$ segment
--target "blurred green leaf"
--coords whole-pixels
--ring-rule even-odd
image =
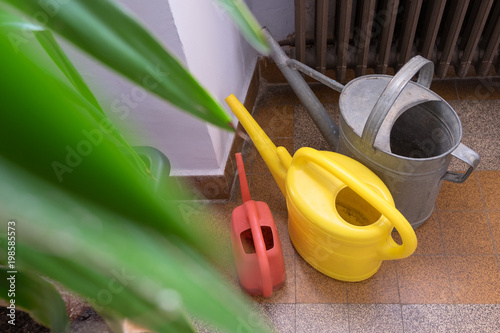
[[[60,89],[64,90],[67,97],[71,97],[74,103],[79,105],[93,115],[97,122],[107,118],[94,96],[78,72],[54,38],[51,32],[37,25],[32,24],[17,16],[7,12],[0,10],[0,33],[6,37],[10,42],[14,52],[30,59],[32,63],[45,73],[51,75],[53,79],[62,81],[60,84]],[[119,132],[113,127],[110,133],[118,140],[127,145]]]
[[[226,10],[240,30],[240,31],[247,40],[256,50],[265,55],[270,55],[270,48],[262,32],[262,28],[253,15],[243,0],[217,0],[218,3]]]
[[[0,177],[5,180],[0,188],[0,220],[6,221],[15,217],[19,227],[16,259],[20,270],[36,272],[53,279],[86,297],[96,310],[112,317],[125,317],[159,332],[193,332],[184,313],[232,331],[255,329],[255,314],[240,293],[231,290],[204,258],[212,251],[197,226],[186,224],[177,202],[162,200],[138,164],[137,155],[111,124],[88,88],[48,31],[38,26],[9,17],[2,21],[0,11],[0,77],[2,81],[0,120]],[[71,0],[66,2],[0,0],[20,9],[29,16],[46,14],[50,27],[134,81],[153,89],[155,93],[201,117],[223,127],[227,125],[229,118],[220,107],[172,57],[143,29],[108,0],[96,2]],[[4,261],[6,245],[5,230],[0,230],[0,262]],[[267,332],[268,328],[262,322],[257,331]],[[35,40],[40,48],[31,47]]]
[[[15,291],[11,298],[7,292],[1,294],[0,296],[10,304],[10,300],[14,300],[15,309],[22,309],[29,312],[32,317],[43,325],[49,328],[54,332],[65,332],[69,325],[69,320],[66,311],[66,306],[59,293],[52,284],[40,277],[31,273],[19,271],[12,275],[7,268],[0,267],[0,286],[2,290],[8,291],[10,288],[10,282],[7,278],[13,276],[14,278]],[[6,248],[7,244],[1,244]],[[4,318],[4,320],[9,320],[9,318]]]
[[[33,31],[36,37],[49,56],[51,57],[54,62],[70,81],[75,89],[85,98],[98,110],[104,115],[104,113],[96,99],[72,63],[68,58],[54,38],[51,32],[47,30],[41,31]]]
[[[52,34],[49,30],[44,30],[40,28],[32,30],[40,44],[54,63],[56,65],[78,93],[75,99],[81,100],[80,97],[82,97],[92,105],[83,105],[86,109],[92,113],[98,121],[109,121],[107,117],[93,94],[83,79],[70,60],[59,45]],[[114,127],[111,133],[119,141],[120,141],[124,150],[128,154],[130,158],[134,160],[138,167],[142,170],[146,170],[147,169],[142,159],[136,154],[135,150],[131,148],[119,132]],[[26,24],[18,31],[23,29],[25,30],[30,28]]]
[[[0,66],[0,76],[4,82],[8,82],[0,92],[0,97],[3,102],[0,117],[2,128],[0,132],[0,154],[30,172],[57,185],[57,186],[102,205],[124,216],[141,221],[146,225],[165,233],[174,233],[196,247],[203,243],[200,237],[195,236],[196,232],[187,228],[179,217],[179,212],[173,204],[164,202],[155,192],[153,187],[132,161],[129,154],[125,154],[122,147],[127,143],[114,137],[112,124],[105,117],[97,121],[95,112],[88,112],[92,105],[76,95],[71,89],[63,89],[62,84],[22,55],[15,52],[5,35],[0,32],[0,51],[2,55],[2,66]]]
[[[93,1],[77,0],[69,0],[62,3],[55,1],[33,1],[1,0],[19,9],[29,17],[44,17],[49,27],[89,54],[141,86],[177,106],[204,120],[223,128],[232,130],[229,124],[231,119],[218,102],[205,90],[201,86],[183,66],[171,55],[139,24],[113,2],[108,0]]]
[[[147,326],[159,332],[173,332],[166,325],[181,325],[184,311],[188,311],[193,316],[212,323],[233,333],[240,327],[253,325],[249,318],[257,317],[238,292],[229,288],[224,281],[205,261],[200,255],[188,249],[182,240],[174,236],[165,237],[132,221],[106,211],[95,205],[61,191],[47,183],[36,179],[0,157],[0,177],[5,180],[0,189],[0,220],[8,221],[15,217],[16,227],[16,268],[34,270],[59,282],[85,296],[98,312],[114,315],[118,314],[142,325]],[[5,264],[6,252],[6,227],[0,230],[0,260]],[[265,325],[260,332],[267,332]]]

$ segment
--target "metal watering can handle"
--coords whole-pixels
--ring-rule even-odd
[[[415,251],[417,244],[417,239],[414,230],[404,216],[393,206],[366,184],[358,178],[353,175],[341,165],[332,159],[325,158],[320,151],[310,148],[302,148],[294,154],[293,162],[294,164],[311,162],[321,167],[336,177],[365,200],[390,221],[399,233],[403,242],[400,246],[393,240],[390,233],[385,243],[379,248],[378,253],[382,259],[388,260],[405,258],[409,256]]]
[[[375,104],[367,120],[362,133],[362,141],[369,145],[371,147],[373,147],[375,140],[381,126],[392,106],[402,91],[412,78],[415,75],[420,71],[417,83],[429,88],[431,84],[434,70],[434,66],[432,62],[420,56],[416,56],[411,59],[399,70],[386,87]]]
[[[463,183],[469,176],[475,168],[476,168],[480,161],[480,156],[474,151],[468,147],[461,143],[457,147],[451,154],[455,157],[468,164],[469,166],[468,170],[464,173],[455,172],[447,171],[441,179],[445,180],[457,183]]]

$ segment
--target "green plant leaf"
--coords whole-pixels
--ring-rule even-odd
[[[253,15],[243,0],[217,0],[218,3],[226,10],[240,30],[240,31],[247,40],[256,50],[265,55],[270,55],[270,48],[262,32],[262,28]]]
[[[21,54],[29,58],[33,64],[57,80],[61,80],[60,86],[65,92],[66,96],[71,97],[75,103],[80,105],[94,115],[97,122],[107,118],[94,96],[74,66],[68,58],[54,38],[51,32],[42,27],[28,22],[17,16],[7,12],[0,10],[0,32],[9,39],[16,54]],[[125,146],[127,145],[120,133],[113,129],[112,134]]]
[[[166,203],[155,193],[154,188],[131,160],[132,155],[124,153],[122,148],[127,142],[118,139],[113,133],[113,126],[106,118],[96,119],[96,112],[88,112],[93,109],[91,104],[76,94],[73,89],[65,89],[61,82],[35,65],[27,58],[13,49],[7,37],[0,32],[0,52],[2,56],[2,66],[0,66],[0,76],[4,82],[8,82],[0,92],[0,97],[3,102],[0,120],[2,127],[0,134],[0,154],[30,172],[66,190],[100,204],[127,217],[144,221],[144,224],[162,232],[174,233],[196,246],[203,244],[200,237],[195,237],[196,232],[188,229],[179,217],[180,213],[172,203]]]
[[[92,111],[98,121],[108,121],[107,117],[93,94],[83,79],[70,60],[59,45],[52,34],[49,30],[44,30],[40,28],[32,30],[40,44],[63,74],[69,81],[78,94],[74,99],[80,99],[81,96],[92,105],[83,105],[87,110]],[[123,148],[127,153],[136,163],[141,170],[147,170],[142,159],[136,154],[135,150],[130,147],[121,134],[118,131],[114,130],[111,132],[117,140],[121,142]],[[25,30],[30,28],[26,23],[23,25],[18,25]]]
[[[47,30],[38,31],[34,31],[36,38],[47,53],[72,84],[74,88],[98,110],[104,115],[104,113],[99,104],[79,73],[54,38],[51,32]]]
[[[17,8],[29,17],[43,17],[47,21],[46,25],[89,54],[141,86],[189,113],[218,126],[229,130],[233,130],[229,124],[231,119],[218,102],[205,90],[201,86],[183,66],[168,52],[135,20],[113,2],[109,0],[92,1],[78,0],[71,0],[60,3],[56,1],[31,1],[1,0]]]
[[[57,281],[86,297],[97,311],[104,314],[119,315],[159,332],[173,332],[172,325],[186,326],[182,317],[186,311],[196,318],[210,322],[231,332],[250,327],[255,324],[251,318],[258,318],[253,309],[248,306],[241,293],[229,288],[222,278],[212,269],[200,255],[193,251],[178,237],[171,235],[163,235],[142,226],[140,222],[126,219],[102,209],[98,206],[57,189],[46,182],[38,180],[0,157],[0,177],[5,180],[0,189],[0,221],[14,220],[16,232],[16,269],[35,271]],[[5,222],[0,233],[0,262],[5,264],[7,244]],[[264,323],[260,323],[262,332],[269,331]],[[74,215],[79,211],[86,214]],[[179,331],[189,332],[188,328]]]
[[[55,332],[65,332],[69,325],[69,320],[66,311],[66,305],[57,290],[53,285],[37,275],[28,272],[18,271],[15,273],[8,273],[12,271],[4,267],[0,267],[0,284],[1,290],[7,291],[0,295],[2,299],[6,300],[9,305],[13,304],[16,310],[21,309],[29,312],[31,316],[40,323]],[[11,289],[10,282],[13,281],[13,293],[6,293]],[[9,303],[12,299],[15,303]],[[5,242],[4,247],[5,249],[7,245]]]
[[[45,67],[48,63],[18,51],[6,31],[0,28],[0,53],[2,57],[0,76],[3,82],[0,98],[3,102],[0,114],[0,177],[5,180],[0,188],[0,221],[15,219],[18,223],[16,263],[20,270],[35,272],[56,280],[87,298],[96,309],[105,315],[124,317],[160,332],[182,331],[189,332],[193,330],[184,317],[185,310],[191,315],[231,331],[252,328],[257,317],[240,293],[229,288],[207,263],[205,255],[210,249],[200,235],[197,226],[189,225],[182,219],[177,203],[162,200],[122,147],[128,147],[125,141],[114,135],[111,124],[71,81],[72,75],[55,50],[45,45],[45,51],[53,55],[49,58],[70,82],[66,82]],[[81,1],[69,1],[67,15],[80,16],[75,10],[88,4]],[[4,228],[0,232],[0,262],[5,262],[6,236]],[[35,2],[24,2],[18,6],[32,7]],[[267,332],[267,327],[263,324],[258,331]],[[195,105],[200,96],[194,96]]]

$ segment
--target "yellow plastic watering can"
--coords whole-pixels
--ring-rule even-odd
[[[231,94],[226,101],[251,138],[268,167],[286,199],[288,212],[288,227],[290,238],[297,252],[314,268],[329,276],[342,281],[362,281],[376,273],[383,260],[401,259],[409,256],[416,250],[417,240],[413,228],[400,212],[395,208],[393,199],[387,187],[374,173],[356,160],[334,152],[320,151],[308,147],[300,148],[292,157],[284,147],[276,147],[235,96]],[[390,235],[394,227],[398,230],[403,244],[397,244]]]

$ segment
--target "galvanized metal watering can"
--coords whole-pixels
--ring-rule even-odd
[[[420,56],[413,57],[395,76],[381,75],[367,75],[354,79],[344,86],[299,62],[288,58],[266,29],[263,29],[272,50],[272,57],[299,98],[306,108],[332,150],[354,158],[375,172],[389,188],[398,209],[416,229],[430,217],[443,180],[461,183],[466,180],[479,163],[480,159],[478,154],[461,143],[462,133],[461,122],[452,107],[438,95],[429,89],[434,71],[433,63]],[[341,93],[339,102],[340,112],[339,127],[335,124],[298,71],[310,76],[322,83]],[[464,174],[448,171],[452,156],[457,158],[470,166]],[[418,82],[410,80],[419,72]]]
[[[233,94],[226,101],[255,144],[286,199],[288,211],[288,227],[290,238],[297,252],[312,266],[326,275],[342,281],[361,281],[375,274],[383,260],[399,259],[411,255],[417,247],[417,240],[413,229],[403,215],[396,209],[390,192],[381,180],[365,166],[353,159],[337,153],[317,150],[305,147],[298,150],[292,157],[284,147],[276,147]],[[403,242],[400,246],[393,240],[391,233],[394,227],[398,230]]]

